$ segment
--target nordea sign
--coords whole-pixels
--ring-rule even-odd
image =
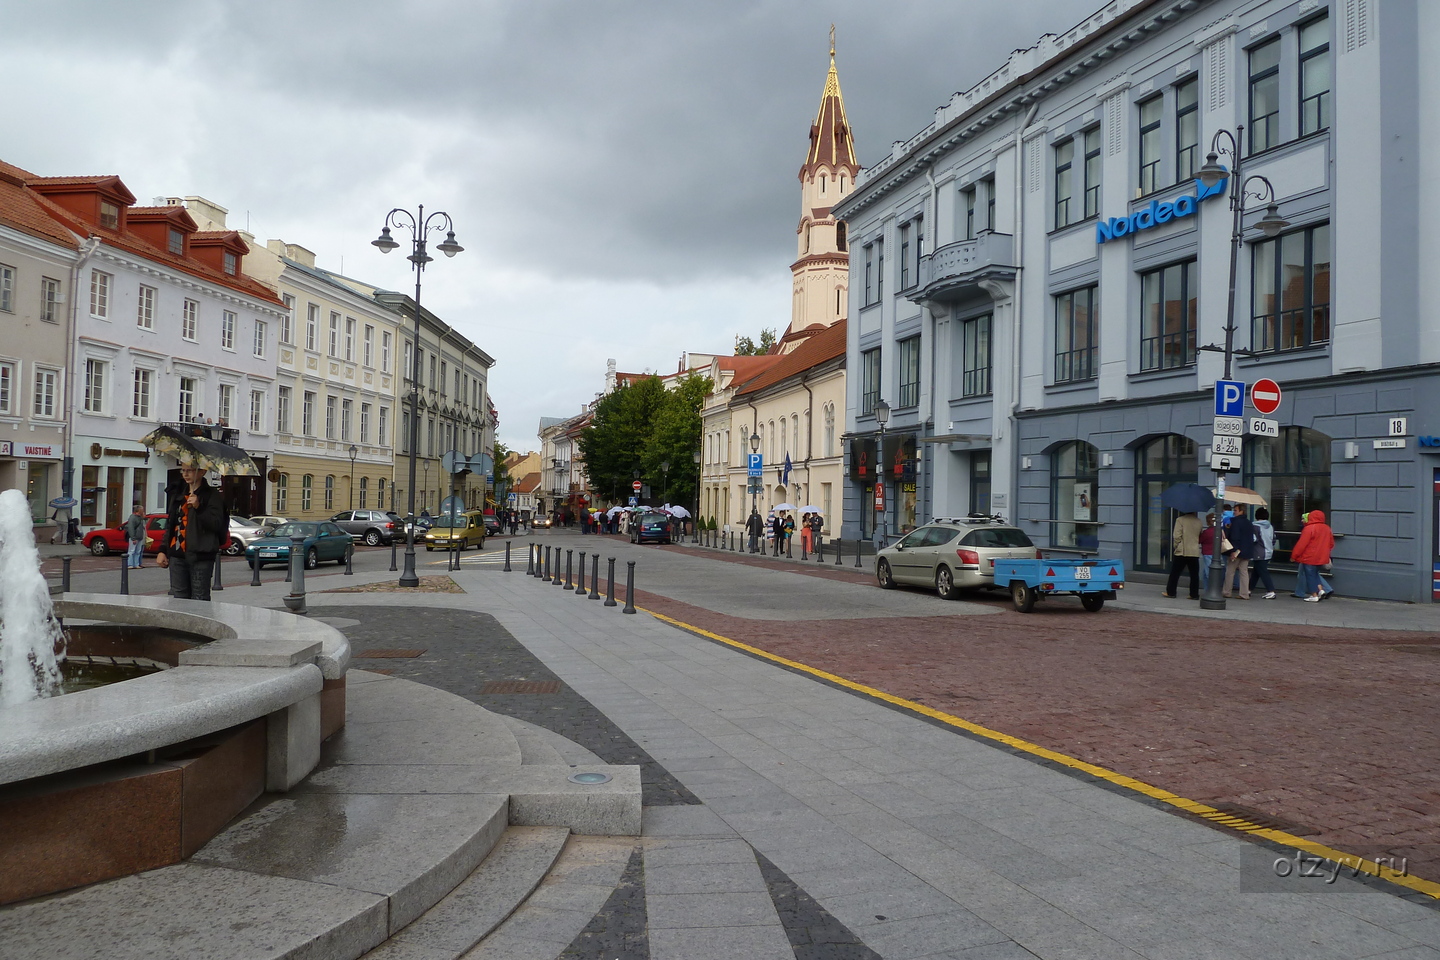
[[[1096,223],[1096,244],[1160,225],[1174,219],[1194,215],[1201,200],[1224,195],[1229,178],[1218,181],[1213,187],[1207,187],[1197,179],[1195,194],[1178,197],[1173,201],[1152,201],[1148,207],[1123,218],[1112,218]]]

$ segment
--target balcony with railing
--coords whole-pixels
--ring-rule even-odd
[[[213,440],[237,447],[240,445],[240,430],[236,428],[201,423],[178,421],[176,422],[162,422],[164,426],[169,427],[186,436]]]
[[[914,292],[909,295],[912,300],[948,300],[959,299],[972,293],[972,288],[984,280],[1013,280],[1016,275],[1013,236],[987,231],[974,238],[952,242],[936,249],[930,254],[921,258],[919,269],[919,282]]]

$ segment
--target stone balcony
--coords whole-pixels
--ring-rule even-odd
[[[985,231],[975,238],[949,243],[921,258],[918,285],[909,298],[916,301],[961,299],[974,294],[976,286],[986,280],[1013,280],[1016,275],[1013,235]]]

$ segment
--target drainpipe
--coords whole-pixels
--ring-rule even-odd
[[[78,316],[80,299],[79,286],[79,275],[83,267],[99,248],[102,239],[92,235],[80,244],[80,254],[71,268],[70,285],[71,306],[70,333],[67,339],[65,368],[70,375],[65,385],[64,395],[64,422],[62,434],[66,456],[62,459],[62,496],[73,497],[75,468],[74,441],[73,393],[75,382],[76,345],[78,338]],[[79,516],[77,506],[75,515]]]
[[[807,474],[807,487],[811,488],[807,498],[808,503],[813,503],[813,484],[811,476],[810,464],[813,454],[813,423],[814,417],[813,392],[808,383],[808,375],[802,377],[802,386],[807,390],[807,454],[804,464]]]
[[[1012,346],[1012,381],[1010,387],[1010,403],[1006,423],[1006,428],[1015,421],[1019,405],[1020,383],[1020,334],[1023,294],[1023,219],[1025,190],[1023,180],[1023,133],[1033,121],[1039,109],[1038,98],[1032,105],[1015,133],[1014,228],[1015,258],[1017,275],[1013,297]],[[1012,471],[1010,490],[1006,493],[1016,493],[1016,498],[1010,498],[1009,512],[1013,515],[1018,504],[1018,483]],[[1015,455],[1018,451],[1012,450],[1011,462],[1018,462]]]

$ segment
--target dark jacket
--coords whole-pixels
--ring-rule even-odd
[[[1227,536],[1238,555],[1242,559],[1252,559],[1254,551],[1255,533],[1251,520],[1246,516],[1239,514],[1233,516],[1228,527]]]
[[[762,534],[764,530],[764,522],[758,513],[752,513],[746,523],[746,532],[751,535],[758,536]]]
[[[201,556],[214,556],[228,537],[228,522],[221,493],[207,482],[202,482],[196,492],[199,504],[192,512],[187,528],[186,554]],[[168,556],[178,556],[174,541],[178,530],[180,513],[189,493],[189,486],[182,481],[167,488],[168,520],[161,551]]]

